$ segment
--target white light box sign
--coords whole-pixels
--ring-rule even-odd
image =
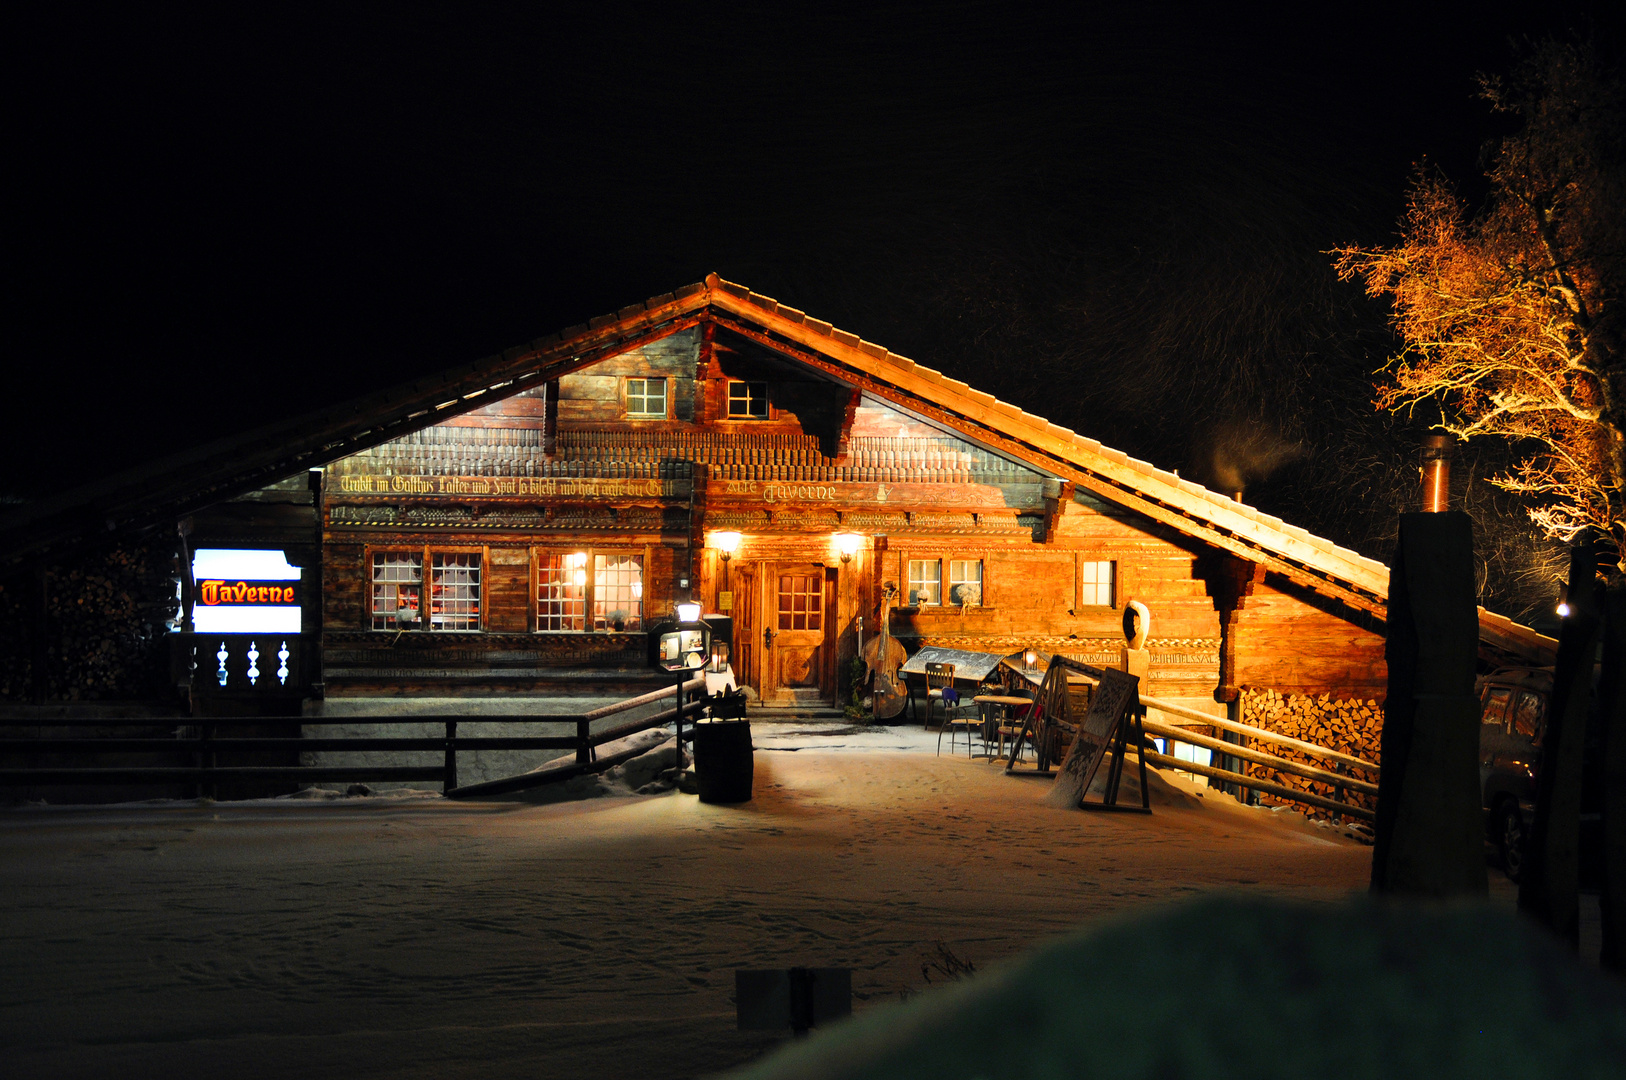
[[[209,633],[272,633],[295,634],[301,632],[303,589],[300,568],[288,564],[282,551],[250,549],[198,549],[193,556],[194,597],[193,620],[195,631]]]

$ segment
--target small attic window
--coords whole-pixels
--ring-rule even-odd
[[[728,385],[728,399],[727,416],[732,419],[766,419],[769,415],[767,386],[766,382],[730,381]]]
[[[663,378],[627,378],[626,383],[626,412],[629,417],[665,419],[667,413],[667,380]]]

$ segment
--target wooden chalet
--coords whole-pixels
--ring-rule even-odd
[[[884,583],[900,590],[889,628],[911,651],[927,644],[1002,654],[1030,647],[1099,664],[1117,663],[1129,601],[1150,610],[1151,693],[1216,709],[1244,687],[1381,699],[1388,568],[1230,498],[1130,457],[803,313],[715,277],[446,374],[195,453],[29,512],[0,533],[9,557],[51,557],[91,520],[121,530],[190,520],[189,547],[280,549],[300,572],[302,682],[325,694],[572,693],[647,678],[649,628],[689,596],[733,619],[733,667],[765,704],[836,704],[860,628],[872,635]],[[1486,650],[1527,661],[1550,661],[1553,641],[1490,613],[1481,613]]]

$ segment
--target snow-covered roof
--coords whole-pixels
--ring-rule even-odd
[[[494,356],[158,461],[14,512],[0,523],[0,562],[14,562],[67,545],[87,532],[150,526],[433,424],[585,367],[708,318],[785,355],[1113,502],[1379,618],[1386,614],[1389,569],[1384,564],[1031,413],[746,287],[711,274],[704,281],[634,304]],[[1520,655],[1549,662],[1556,653],[1556,641],[1481,608],[1480,629],[1488,642]]]

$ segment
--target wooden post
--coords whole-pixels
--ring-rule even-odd
[[[1571,610],[1561,625],[1552,696],[1544,733],[1534,821],[1526,842],[1520,883],[1519,908],[1577,947],[1579,942],[1579,840],[1583,750],[1588,711],[1591,704],[1594,655],[1602,620],[1602,599],[1597,584],[1595,549],[1590,541],[1584,541],[1572,547],[1568,597]]]
[[[1601,967],[1626,974],[1626,589],[1615,587],[1606,594],[1602,669],[1598,687],[1599,715],[1602,721],[1604,790],[1602,794],[1604,869],[1601,900],[1602,928]]]
[[[449,720],[445,722],[446,742],[444,757],[444,766],[443,793],[454,791],[457,787],[457,771],[456,752],[454,742],[457,735],[458,722]]]
[[[684,719],[683,712],[686,672],[680,672],[675,689],[676,711],[676,762],[680,773],[682,768],[683,727]]]
[[[1473,693],[1478,644],[1478,624],[1471,519],[1463,512],[1401,514],[1399,538],[1390,577],[1386,651],[1388,678],[1371,883],[1373,891],[1436,897],[1488,894],[1478,763],[1478,702]]]
[[[577,720],[577,764],[587,765],[593,761],[592,749],[590,743],[590,720],[585,716],[579,716]]]

